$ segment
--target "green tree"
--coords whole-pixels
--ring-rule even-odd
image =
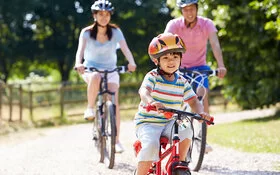
[[[32,3],[32,1],[25,2],[18,0],[13,0],[8,3],[4,1],[0,1],[0,61],[1,59],[0,68],[0,77],[4,82],[8,82],[7,81],[12,72],[18,72],[20,71],[19,67],[24,67],[28,65],[27,62],[28,58],[33,57],[34,53],[32,47],[34,47],[34,42],[31,38],[32,38],[32,31],[28,28],[25,27],[25,22],[26,12]]]

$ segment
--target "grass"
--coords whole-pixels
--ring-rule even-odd
[[[280,153],[280,122],[280,112],[274,116],[267,117],[258,119],[245,120],[237,122],[218,125],[209,127],[208,132],[208,142],[217,144],[226,147],[234,148],[235,149],[246,152],[265,153]]]

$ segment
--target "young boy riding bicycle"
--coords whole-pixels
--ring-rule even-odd
[[[141,101],[139,105],[139,109],[135,117],[136,131],[136,135],[141,144],[141,149],[137,156],[138,162],[137,171],[137,175],[146,175],[150,167],[154,161],[158,160],[159,157],[160,137],[163,136],[170,138],[174,121],[173,119],[167,119],[162,112],[157,109],[167,107],[177,109],[182,109],[186,102],[189,104],[193,112],[200,114],[205,119],[210,120],[210,115],[204,112],[203,107],[200,103],[195,93],[190,85],[184,77],[177,72],[181,63],[182,55],[186,50],[185,44],[177,34],[165,33],[159,35],[152,40],[148,48],[148,52],[152,60],[158,68],[152,70],[148,73],[146,75],[139,90]],[[193,134],[189,125],[187,128],[180,127],[179,132],[180,143],[179,148],[180,161],[185,161],[186,154],[190,146],[192,135]],[[158,111],[148,111],[144,108],[150,105],[155,106]]]

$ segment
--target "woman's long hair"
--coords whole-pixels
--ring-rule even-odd
[[[89,29],[90,31],[90,37],[96,40],[98,29],[98,23],[95,21],[91,28]],[[115,24],[109,23],[109,25],[108,23],[106,27],[107,27],[106,35],[107,34],[109,40],[111,40],[112,36],[112,29],[115,28],[120,28]]]

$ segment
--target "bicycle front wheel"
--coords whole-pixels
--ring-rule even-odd
[[[205,122],[203,122],[201,123],[196,120],[193,120],[194,133],[193,146],[191,149],[191,160],[189,164],[189,168],[193,171],[199,171],[201,167],[204,157],[205,151],[207,132],[207,127]]]
[[[106,113],[105,132],[105,141],[104,139],[105,144],[104,157],[104,161],[107,167],[111,169],[113,168],[115,159],[115,148],[117,131],[116,126],[116,107],[111,101],[107,101],[106,104],[105,115]]]
[[[99,162],[103,163],[104,161],[104,152],[105,148],[104,144],[105,144],[104,140],[103,131],[104,130],[102,126],[104,126],[104,115],[100,114],[103,113],[99,110],[97,110],[96,113],[97,115],[94,121],[93,132],[93,136],[94,144],[96,148],[99,153],[98,156]]]

